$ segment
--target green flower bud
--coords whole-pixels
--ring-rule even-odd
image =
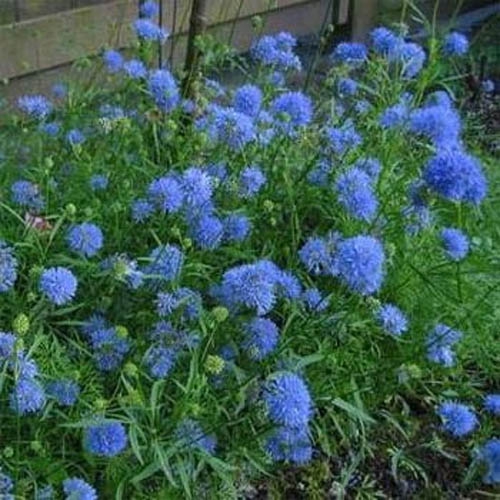
[[[208,355],[205,364],[205,368],[207,372],[213,375],[220,374],[223,370],[225,366],[225,362],[224,359],[217,355]]]
[[[36,440],[30,443],[30,447],[35,453],[39,453],[43,450],[43,446],[41,442]]]
[[[131,377],[135,377],[138,375],[139,371],[137,365],[131,362],[127,362],[124,367],[124,372],[127,376]]]
[[[192,247],[193,243],[191,239],[189,238],[184,238],[182,241],[183,248],[186,249],[190,249]]]
[[[217,323],[223,323],[228,318],[229,314],[229,312],[227,308],[220,306],[218,306],[213,309],[212,309],[211,313],[213,317]]]
[[[23,313],[19,313],[14,319],[12,323],[13,332],[19,335],[24,335],[28,332],[30,327],[30,323],[29,319],[27,315]]]
[[[50,169],[54,166],[54,162],[52,158],[53,157],[47,157],[44,159],[44,163],[47,168]]]
[[[269,200],[264,200],[263,205],[264,210],[270,212],[274,209],[274,205],[273,201]]]
[[[66,205],[65,210],[65,214],[71,217],[75,215],[77,211],[76,206],[72,203],[70,203]]]
[[[127,328],[121,325],[117,325],[115,329],[116,329],[117,335],[122,338],[127,338],[129,334],[129,333]]]
[[[99,411],[102,410],[106,409],[108,402],[106,399],[102,398],[99,398],[94,401],[94,408]]]
[[[12,447],[8,446],[4,448],[2,454],[7,458],[12,458],[14,455],[14,450]]]
[[[85,217],[90,218],[91,218],[93,214],[93,209],[91,207],[87,207],[84,209],[84,213]]]

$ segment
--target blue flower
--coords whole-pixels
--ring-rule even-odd
[[[250,198],[256,195],[261,189],[265,184],[267,179],[265,175],[259,167],[255,166],[249,166],[244,169],[241,173],[239,179],[239,191],[240,195],[244,198]]]
[[[35,495],[34,500],[54,500],[55,496],[53,487],[50,485],[44,485],[46,486],[42,487],[36,491]]]
[[[176,81],[172,74],[167,70],[163,69],[159,69],[151,72],[148,81],[148,89],[158,107],[165,112],[170,112],[180,104],[181,100],[180,92]]]
[[[248,218],[244,215],[234,213],[229,215],[223,220],[224,232],[224,238],[229,241],[241,242],[247,237],[251,230],[251,224]]]
[[[149,256],[150,264],[144,268],[144,274],[149,275],[149,279],[152,280],[153,285],[159,285],[164,281],[170,282],[178,279],[181,271],[184,260],[184,256],[180,250],[174,245],[161,245],[153,250]]]
[[[332,55],[332,59],[337,62],[341,62],[353,67],[357,67],[363,64],[367,60],[368,54],[367,48],[364,44],[356,42],[343,42],[338,44],[334,50]]]
[[[340,127],[328,127],[326,130],[326,136],[329,146],[333,152],[340,156],[357,147],[362,143],[362,138],[356,130],[352,121],[348,120]]]
[[[355,162],[353,166],[363,171],[368,175],[372,182],[376,181],[382,169],[380,162],[376,159],[372,158],[361,158]]]
[[[63,489],[65,496],[65,500],[97,500],[98,498],[97,494],[95,489],[83,480],[79,478],[69,478],[63,481]]]
[[[178,425],[175,432],[175,436],[182,446],[184,448],[191,450],[201,450],[211,455],[215,454],[217,443],[215,435],[207,435],[203,430],[198,422],[188,418],[184,418]]]
[[[484,408],[489,412],[493,414],[493,415],[500,416],[500,393],[498,394],[489,394],[485,396],[484,401]]]
[[[141,223],[145,221],[151,217],[154,212],[154,205],[149,201],[145,199],[138,199],[133,201],[131,206],[132,218],[136,223]]]
[[[437,324],[435,328],[429,333],[426,341],[427,351],[427,356],[429,360],[447,367],[453,366],[455,362],[455,354],[452,349],[452,346],[458,342],[463,336],[462,332],[455,330],[444,324]]]
[[[304,381],[300,376],[293,373],[284,372],[273,375],[266,382],[263,395],[266,405],[269,417],[275,424],[289,428],[296,429],[304,429],[308,425],[313,413],[311,396]]]
[[[159,15],[159,7],[157,3],[155,1],[151,0],[147,0],[141,4],[140,7],[139,11],[141,16],[145,18],[151,19],[154,18]]]
[[[372,179],[362,170],[355,166],[339,176],[336,185],[339,201],[342,204],[349,214],[356,218],[367,222],[371,221],[375,217],[378,206],[378,201],[373,191],[372,184]]]
[[[409,127],[411,131],[417,134],[423,135],[431,139],[436,146],[444,145],[448,144],[452,145],[458,143],[460,137],[461,125],[460,118],[457,112],[453,109],[451,105],[430,105],[412,111],[410,115]]]
[[[145,353],[143,361],[147,368],[151,376],[157,379],[161,379],[167,377],[170,372],[174,367],[179,355],[179,349],[175,346],[153,345]]]
[[[24,415],[38,411],[45,405],[46,399],[45,393],[42,386],[35,378],[27,377],[22,377],[18,379],[13,388],[9,400],[11,409],[19,415]]]
[[[124,357],[130,349],[130,344],[129,340],[120,335],[115,328],[106,328],[104,329],[99,329],[91,333],[90,338],[90,342],[92,347],[94,360],[99,370],[106,372],[116,370],[121,364]]]
[[[45,97],[41,95],[26,95],[19,98],[17,102],[20,109],[25,113],[32,117],[37,119],[42,120],[48,117],[51,113],[53,109],[52,103]]]
[[[127,436],[125,428],[121,422],[109,421],[102,420],[85,428],[83,442],[84,447],[86,451],[99,456],[108,457],[112,457],[117,455],[123,451],[127,445]]]
[[[143,78],[147,75],[147,71],[146,67],[142,61],[135,59],[131,59],[133,60],[128,61],[123,64],[123,70],[130,78],[135,79],[139,79]]]
[[[89,181],[90,186],[93,191],[98,191],[107,189],[109,181],[108,177],[106,175],[96,174],[91,177]]]
[[[221,244],[224,232],[224,226],[218,217],[214,216],[209,213],[206,213],[196,218],[190,223],[189,234],[200,248],[207,250],[212,250],[216,248]]]
[[[126,113],[122,107],[108,104],[104,104],[99,107],[99,113],[102,118],[107,118],[111,120],[115,120],[122,119],[126,117]]]
[[[138,270],[138,265],[136,261],[128,258],[126,254],[115,254],[103,260],[100,264],[101,269],[112,272],[115,279],[125,282],[131,289],[135,290],[142,286],[144,279],[144,275],[142,271]]]
[[[286,135],[294,136],[298,129],[309,124],[313,116],[313,107],[311,99],[300,91],[287,92],[275,98],[270,105],[271,110],[276,126],[283,131]]]
[[[293,50],[296,44],[296,40],[294,36],[286,32],[281,32],[274,36],[268,35],[262,37],[254,43],[251,49],[251,54],[253,58],[262,64],[267,66],[271,66],[279,70],[284,71],[292,69],[301,70],[301,63],[299,58],[294,54]]]
[[[60,306],[72,301],[76,293],[78,283],[76,278],[71,271],[63,267],[52,267],[43,271],[39,283],[40,289],[49,300],[53,303]]]
[[[462,437],[472,432],[478,426],[478,420],[473,409],[463,404],[451,401],[446,401],[440,405],[437,411],[438,415],[443,419],[443,429],[455,437]]]
[[[387,55],[394,50],[400,42],[400,38],[392,31],[384,27],[378,27],[371,31],[370,36],[373,47],[375,51],[379,54],[383,55]]]
[[[66,97],[68,92],[68,88],[66,84],[62,82],[56,82],[51,88],[52,94],[57,98],[62,99]]]
[[[162,44],[168,39],[169,33],[165,30],[150,20],[145,18],[139,18],[134,21],[133,27],[137,36],[141,39],[150,42],[156,41]]]
[[[409,109],[407,104],[403,102],[398,102],[398,103],[387,108],[383,111],[379,117],[378,121],[382,128],[389,129],[399,127],[405,125],[409,117]]]
[[[364,115],[369,112],[372,108],[373,107],[371,103],[368,100],[364,99],[360,99],[355,102],[354,109],[359,115]]]
[[[307,288],[303,293],[301,298],[306,306],[310,311],[317,312],[321,312],[327,309],[329,305],[328,299],[324,298],[320,292],[317,288]]]
[[[488,80],[483,80],[481,83],[481,89],[486,93],[493,93],[495,89],[495,83],[490,79],[486,79]]]
[[[180,180],[180,184],[183,194],[183,200],[188,207],[195,208],[200,208],[209,203],[212,197],[213,191],[213,185],[212,178],[206,173],[199,168],[191,167],[184,172]]]
[[[109,324],[103,315],[99,313],[95,313],[82,322],[81,329],[82,333],[88,338],[90,339],[93,334],[99,330],[108,328]]]
[[[343,240],[338,244],[338,251],[335,257],[336,267],[341,278],[352,290],[364,295],[370,295],[378,291],[382,284],[384,276],[384,265],[385,257],[382,245],[375,237],[361,235]]]
[[[71,406],[75,404],[77,400],[80,393],[80,387],[75,381],[62,379],[51,382],[47,385],[46,390],[47,394],[55,399],[60,405],[67,406]]]
[[[358,90],[358,82],[350,78],[341,78],[338,82],[337,87],[338,91],[341,96],[352,96],[356,94]]]
[[[202,308],[202,299],[199,293],[186,287],[182,287],[171,293],[165,292],[158,293],[157,298],[157,311],[159,316],[162,317],[168,316],[181,307],[183,310],[183,319],[192,320],[197,318],[200,316]]]
[[[423,177],[428,186],[444,198],[454,201],[464,201],[477,205],[482,201],[486,194],[487,190],[487,183],[478,160],[459,149],[440,149],[427,163],[425,167]]]
[[[262,92],[258,86],[248,84],[240,87],[235,91],[233,99],[233,107],[236,111],[255,118],[259,113],[262,105],[262,101],[263,97]]]
[[[445,38],[443,44],[443,53],[448,56],[463,56],[468,52],[469,48],[469,42],[466,36],[460,33],[456,32],[450,32]]]
[[[0,495],[5,495],[6,500],[14,500],[14,498],[12,494],[12,491],[14,487],[14,483],[12,479],[9,475],[5,474],[0,471]]]
[[[103,59],[105,64],[107,68],[110,73],[116,73],[120,71],[123,67],[124,61],[123,57],[118,51],[112,50],[106,50],[103,55]]]
[[[483,479],[484,484],[493,484],[500,483],[500,439],[496,438],[492,438],[483,445],[479,452],[479,458],[486,463],[488,470]]]
[[[71,250],[81,255],[81,256],[90,257],[96,255],[103,245],[104,238],[101,229],[94,224],[85,222],[81,224],[72,226],[67,233],[66,240]]]
[[[51,122],[42,122],[39,127],[39,130],[43,132],[52,137],[53,137],[57,136],[60,131],[61,127],[60,123],[55,121]]]
[[[310,237],[299,251],[299,258],[309,272],[317,275],[326,271],[329,267],[331,259],[331,254],[327,244],[323,239],[316,237]]]
[[[404,79],[409,79],[414,78],[422,69],[426,59],[426,55],[422,47],[415,43],[400,41],[388,55],[389,61],[397,63],[401,66],[401,73]]]
[[[182,207],[184,200],[184,193],[180,183],[173,175],[170,175],[153,180],[148,187],[148,196],[154,203],[162,213],[175,213]]]
[[[18,262],[14,255],[13,249],[4,241],[0,240],[0,293],[4,293],[12,289],[17,279],[17,274]]]
[[[247,353],[250,359],[258,361],[262,360],[275,350],[279,339],[279,329],[273,321],[265,318],[255,318],[244,325],[244,339],[242,343],[242,347]]]
[[[255,129],[253,121],[248,115],[238,112],[232,108],[217,106],[213,106],[208,131],[210,137],[219,142],[227,144],[232,150],[240,150],[248,143],[255,139]]]
[[[76,146],[82,144],[86,141],[86,138],[82,131],[78,129],[71,129],[66,135],[66,139],[68,143],[72,146]]]
[[[38,212],[45,207],[45,202],[41,194],[38,186],[28,181],[21,180],[13,183],[11,187],[11,197],[13,202],[19,205],[33,210]]]
[[[459,261],[466,257],[469,250],[469,241],[466,235],[459,230],[454,228],[446,228],[441,231],[441,237],[446,254],[448,258],[454,261]]]
[[[399,336],[407,331],[408,327],[408,321],[406,315],[396,306],[392,304],[383,304],[376,312],[376,317],[383,329],[388,333],[395,336]]]
[[[266,314],[272,309],[277,299],[277,290],[282,274],[277,266],[268,261],[262,260],[252,264],[248,264],[234,267],[224,273],[222,283],[219,287],[215,287],[212,292],[223,304],[231,309],[235,309],[239,306],[244,306],[250,309],[255,309],[259,316]]]
[[[307,429],[300,429],[284,427],[280,427],[275,430],[271,436],[267,438],[265,446],[266,450],[274,461],[286,461],[298,465],[302,465],[310,461],[312,457],[312,448]]]
[[[9,358],[13,355],[16,342],[16,337],[12,333],[4,332],[0,332],[0,361],[3,362]]]

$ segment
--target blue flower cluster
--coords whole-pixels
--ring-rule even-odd
[[[0,293],[5,293],[12,289],[17,279],[17,275],[18,263],[13,250],[5,241],[0,240]]]
[[[428,335],[426,343],[427,347],[427,356],[430,361],[441,364],[446,367],[454,366],[455,362],[455,354],[452,348],[455,344],[459,342],[463,335],[461,331],[454,330],[446,325],[439,323],[435,327]]]
[[[125,428],[121,422],[100,420],[92,424],[85,428],[83,442],[85,450],[93,454],[104,457],[113,457],[120,453],[126,448],[128,440]]]
[[[280,71],[295,70],[300,70],[302,66],[299,57],[293,52],[297,42],[294,36],[287,32],[281,32],[275,35],[266,35],[256,41],[251,49],[252,57],[261,64],[265,66],[269,66]]]
[[[438,413],[443,421],[443,428],[453,436],[456,437],[462,437],[474,431],[478,424],[478,420],[473,410],[469,407],[460,403],[452,401],[446,401],[439,406]]]
[[[199,450],[210,455],[215,454],[217,443],[215,435],[207,435],[203,430],[199,422],[189,418],[184,418],[178,425],[175,431],[175,436],[182,448],[185,449],[194,451]]]

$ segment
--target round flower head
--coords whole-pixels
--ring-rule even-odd
[[[45,207],[45,202],[37,185],[25,180],[21,180],[13,183],[11,187],[11,197],[13,202],[20,206],[28,208],[36,212],[38,212]]]
[[[244,340],[242,344],[243,349],[247,352],[249,357],[254,360],[259,361],[267,357],[270,353],[274,351],[278,343],[279,335],[279,330],[275,323],[268,319],[262,318],[255,318],[244,326]]]
[[[431,139],[436,146],[445,145],[449,144],[454,145],[458,143],[461,129],[461,122],[457,112],[448,104],[432,105],[417,109],[411,112],[410,116],[409,125],[410,130],[416,134],[423,135]]]
[[[198,208],[208,205],[212,197],[213,189],[213,185],[212,178],[206,173],[199,168],[191,167],[184,172],[180,180],[180,184],[183,194],[184,201],[189,207]]]
[[[351,150],[359,146],[362,142],[362,138],[355,128],[354,124],[350,121],[346,121],[342,127],[328,127],[326,130],[326,136],[329,146],[333,152],[340,156],[344,155]]]
[[[146,67],[142,61],[136,59],[132,59],[132,60],[125,62],[123,66],[124,71],[130,78],[135,79],[139,79],[143,78],[147,75],[147,71]]]
[[[293,136],[296,132],[298,128],[306,126],[312,120],[313,112],[312,100],[302,92],[296,91],[294,92],[287,92],[275,98],[271,103],[271,111],[275,121],[276,126],[282,130],[287,134]]]
[[[305,290],[302,294],[302,299],[307,308],[311,311],[316,312],[320,312],[326,310],[328,307],[329,303],[327,299],[323,298],[320,292],[317,288],[310,288]]]
[[[153,180],[148,187],[148,195],[151,201],[164,213],[175,213],[182,207],[184,200],[184,193],[180,183],[173,175],[170,175]]]
[[[259,192],[266,182],[266,177],[260,168],[256,166],[247,167],[241,172],[239,180],[240,191],[240,195],[245,198],[250,198],[254,196]]]
[[[45,97],[41,95],[26,95],[18,98],[18,106],[23,112],[32,117],[37,119],[42,120],[48,117],[53,110],[53,106],[51,102]]]
[[[14,498],[12,494],[12,491],[14,487],[14,483],[12,479],[9,475],[5,474],[0,471],[0,494],[5,495],[6,500],[14,500]]]
[[[341,78],[338,82],[337,88],[340,95],[343,96],[352,96],[356,94],[358,89],[358,82],[350,78]]]
[[[179,277],[184,260],[184,256],[180,250],[176,246],[170,245],[163,245],[154,249],[149,256],[150,264],[145,267],[144,274],[150,275],[150,279],[155,283],[163,281],[174,281]]]
[[[478,420],[473,409],[463,404],[451,401],[446,401],[440,405],[437,411],[438,415],[443,419],[443,428],[454,437],[462,437],[472,432],[478,426]]]
[[[457,229],[451,228],[446,228],[441,231],[441,237],[446,254],[449,259],[455,261],[459,261],[466,257],[469,250],[469,242],[467,236]]]
[[[76,293],[78,283],[76,278],[71,271],[63,267],[54,267],[44,270],[40,278],[39,286],[43,294],[53,303],[60,306],[72,301]]]
[[[372,182],[376,181],[382,169],[380,162],[376,159],[372,158],[361,158],[355,162],[354,167],[359,169],[366,173],[369,177]]]
[[[493,415],[500,416],[500,393],[498,394],[490,394],[484,397],[484,408],[489,412],[493,414]]]
[[[408,327],[408,322],[404,313],[397,307],[391,304],[384,304],[377,310],[376,317],[384,330],[391,335],[398,336],[407,331]]]
[[[168,37],[168,32],[149,19],[143,18],[139,18],[134,21],[133,27],[138,38],[148,42],[152,42],[155,41],[164,44]]]
[[[167,70],[163,69],[159,69],[151,72],[148,81],[148,89],[158,107],[163,111],[167,113],[170,112],[178,106],[181,102],[181,95],[176,81],[172,74]]]
[[[469,43],[467,37],[460,33],[456,32],[452,32],[447,35],[444,40],[443,47],[443,53],[448,56],[463,56],[468,52],[469,48]]]
[[[93,223],[83,223],[72,227],[71,227],[66,236],[66,240],[71,250],[81,255],[81,256],[90,257],[96,255],[103,245],[103,235],[101,229]]]
[[[356,167],[354,167],[340,175],[337,181],[336,186],[339,201],[350,215],[358,219],[369,222],[375,217],[378,206],[378,202],[372,187],[372,179],[362,170]]]
[[[424,180],[431,189],[443,197],[453,201],[462,201],[471,203],[477,205],[482,201],[486,194],[487,190],[487,183],[478,160],[458,149],[442,149],[434,156],[429,160],[425,167],[424,174]]]
[[[262,37],[252,46],[251,51],[252,57],[263,65],[271,66],[278,70],[284,71],[293,69],[297,70],[301,70],[301,63],[299,58],[294,54],[293,50],[297,42],[294,36],[286,32],[282,32],[275,35],[266,35]]]
[[[266,450],[274,461],[286,461],[293,464],[302,465],[310,461],[312,457],[312,448],[307,429],[300,429],[284,427],[278,427],[267,440],[265,446]]]
[[[122,363],[124,357],[130,349],[130,343],[128,339],[121,336],[115,328],[106,328],[97,330],[91,334],[90,338],[93,354],[93,358],[96,365],[99,370],[106,372],[112,371],[118,368]]]
[[[284,372],[270,377],[266,383],[264,390],[264,399],[270,419],[276,424],[282,426],[293,429],[304,429],[308,424],[312,416],[312,401],[309,392],[305,383],[300,376],[292,373]]]
[[[65,406],[71,406],[75,404],[77,400],[80,393],[80,389],[79,385],[75,382],[71,380],[56,380],[48,384],[46,388],[47,394],[55,399],[60,405]]]
[[[221,143],[225,143],[231,150],[240,150],[248,143],[255,139],[255,127],[252,118],[245,114],[234,110],[236,109],[217,106],[212,110],[209,132],[209,136]]]
[[[0,363],[6,360],[12,356],[14,352],[16,341],[16,337],[12,333],[2,332],[0,330]]]
[[[493,93],[495,89],[495,83],[490,79],[486,79],[488,80],[483,80],[481,83],[481,87],[482,91],[489,94],[489,93]]]
[[[336,46],[333,52],[332,57],[334,61],[346,64],[350,66],[355,67],[362,65],[366,61],[368,54],[366,47],[364,44],[356,42],[342,42]]]
[[[151,217],[154,212],[154,205],[149,201],[145,199],[138,199],[133,201],[131,207],[132,219],[137,223],[141,223],[145,221]]]
[[[160,379],[166,378],[174,367],[179,355],[179,349],[174,346],[152,345],[146,352],[144,356],[143,361],[147,368],[149,373],[153,378]]]
[[[216,452],[217,441],[215,435],[207,435],[203,430],[200,424],[196,421],[191,419],[185,418],[179,424],[175,432],[175,437],[180,443],[183,449],[200,450],[212,455]]]
[[[52,122],[42,122],[39,127],[39,130],[45,133],[50,137],[54,137],[58,135],[61,129],[61,126],[59,122],[54,121]]]
[[[385,109],[379,117],[378,121],[381,127],[385,129],[390,129],[402,126],[407,122],[409,115],[409,109],[406,103],[400,102],[396,104]]]
[[[42,386],[36,379],[28,377],[20,377],[12,389],[9,400],[11,409],[19,415],[27,415],[25,414],[36,412],[42,408],[47,400]]]
[[[211,215],[207,213],[196,219],[190,226],[189,234],[200,248],[207,250],[212,250],[216,248],[221,244],[224,232],[224,226],[218,217]]]
[[[310,273],[318,275],[323,272],[328,268],[331,255],[327,244],[323,239],[316,237],[310,237],[299,251],[299,257],[301,261]]]
[[[375,237],[361,235],[343,240],[338,244],[338,251],[335,257],[336,267],[341,278],[352,290],[364,295],[369,295],[378,291],[381,287],[384,275],[384,265],[385,257],[382,245]]]
[[[65,496],[65,500],[97,500],[98,498],[97,494],[94,488],[87,483],[83,480],[78,478],[69,478],[63,481],[63,489]]]
[[[120,422],[108,421],[101,421],[87,427],[84,432],[83,444],[86,451],[99,456],[108,457],[112,457],[122,452],[127,447],[127,437],[125,427]]]
[[[17,279],[17,274],[18,262],[13,253],[13,249],[4,242],[5,241],[0,240],[0,293],[4,293],[12,289]]]
[[[401,76],[406,79],[414,78],[422,69],[426,59],[426,54],[420,45],[410,42],[405,42],[400,39],[396,45],[388,54],[388,58],[392,63],[396,63],[401,69]]]
[[[260,88],[254,85],[248,84],[240,87],[235,91],[233,99],[233,107],[236,111],[255,118],[259,113],[261,108],[263,96]]]
[[[139,12],[141,16],[145,18],[152,19],[159,15],[159,7],[156,1],[150,0],[145,0],[140,6]]]
[[[486,463],[488,469],[482,481],[486,484],[495,484],[500,483],[500,439],[496,438],[492,438],[483,445],[479,452],[479,456],[480,460]]]
[[[370,36],[374,51],[382,55],[387,55],[394,50],[400,41],[400,38],[392,31],[384,27],[379,27],[371,31]]]
[[[110,73],[116,73],[120,71],[123,67],[124,61],[123,57],[118,51],[112,50],[106,50],[103,55],[103,59],[105,64],[107,68]]]
[[[430,361],[440,364],[446,367],[452,367],[455,363],[455,354],[452,349],[452,346],[458,342],[462,337],[463,335],[460,331],[454,330],[444,324],[438,324],[428,335],[426,342],[427,350],[427,356]]]
[[[90,186],[93,191],[99,191],[107,189],[109,182],[109,180],[107,176],[99,174],[96,174],[91,177],[89,182]]]
[[[86,140],[86,138],[84,134],[81,130],[77,129],[71,129],[66,135],[66,141],[72,146],[77,146],[84,143]]]
[[[241,242],[246,239],[251,229],[251,224],[248,218],[244,215],[234,213],[229,215],[225,218],[223,222],[224,230],[224,238],[229,241]]]

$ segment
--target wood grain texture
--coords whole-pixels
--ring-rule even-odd
[[[137,17],[137,0],[116,0],[111,3],[67,11],[8,25],[0,26],[0,46],[2,50],[0,61],[0,78],[11,78],[69,63],[79,58],[95,55],[105,47],[125,48],[136,41],[129,24]],[[239,13],[239,18],[248,19],[253,15],[269,12],[278,12],[283,9],[298,8],[305,5],[309,8],[323,0],[243,0]],[[238,13],[239,0],[209,0],[208,21],[209,26],[227,23],[233,20]],[[179,8],[176,27],[176,34],[187,33],[189,22],[190,0],[178,0]],[[164,16],[163,25],[169,30],[173,23],[173,0],[164,0]],[[291,30],[298,33],[301,23],[307,25],[308,9],[302,10],[305,19],[297,19],[282,28]]]

